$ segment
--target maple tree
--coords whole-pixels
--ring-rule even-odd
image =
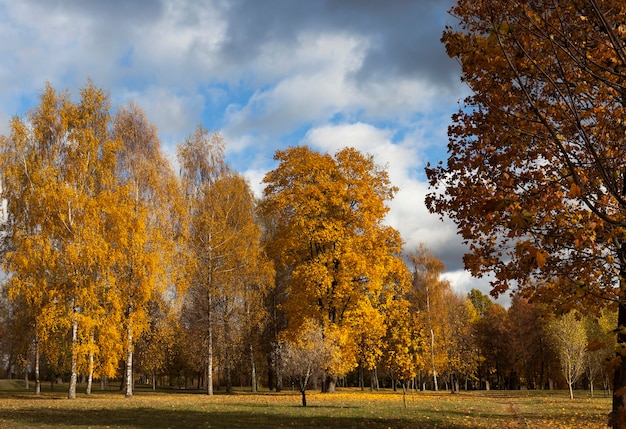
[[[426,199],[430,210],[452,218],[471,247],[465,258],[465,265],[476,275],[494,272],[493,293],[504,293],[512,284],[559,309],[581,308],[596,309],[610,301],[618,305],[618,344],[626,343],[626,242],[626,175],[624,133],[626,51],[624,47],[626,6],[619,0],[543,1],[460,0],[450,12],[460,20],[457,26],[446,29],[442,39],[450,56],[458,59],[462,68],[462,80],[472,90],[449,128],[448,163],[426,168],[433,191]],[[625,421],[626,359],[622,361],[614,376],[615,392],[611,422],[615,428]]]
[[[372,156],[365,156],[352,148],[343,149],[333,156],[316,152],[305,146],[275,152],[275,158],[280,164],[263,178],[266,186],[261,207],[264,217],[272,220],[271,235],[267,240],[268,255],[272,257],[278,272],[283,276],[276,281],[285,283],[287,291],[283,307],[287,315],[286,335],[297,336],[301,327],[313,322],[321,326],[326,347],[335,351],[325,363],[326,380],[325,391],[333,391],[335,378],[356,367],[358,358],[355,327],[363,325],[358,323],[359,318],[368,313],[362,309],[376,309],[381,292],[391,282],[407,282],[406,266],[399,262],[402,243],[397,231],[381,223],[388,209],[385,203],[396,193],[396,188],[391,185],[386,171],[375,164]]]

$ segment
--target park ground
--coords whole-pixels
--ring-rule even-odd
[[[408,392],[405,409],[402,392],[386,391],[372,392],[355,389],[342,389],[334,394],[322,394],[311,390],[307,395],[309,407],[300,407],[300,394],[289,390],[278,393],[265,391],[253,395],[242,390],[230,395],[218,393],[211,398],[199,391],[165,390],[154,392],[148,389],[138,388],[133,398],[126,398],[113,387],[103,391],[96,390],[91,396],[81,395],[75,400],[67,400],[64,386],[45,386],[40,397],[23,388],[23,382],[2,380],[0,384],[0,429],[27,428],[136,428],[140,429],[181,428],[372,428],[468,429],[473,428],[605,428],[607,415],[611,407],[610,398],[598,391],[593,399],[586,391],[577,391],[574,400],[570,400],[567,391],[482,391],[453,394],[446,392]]]

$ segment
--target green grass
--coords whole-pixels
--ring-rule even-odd
[[[570,400],[567,392],[501,391],[464,392],[453,395],[447,392],[416,392],[407,396],[407,409],[403,407],[402,393],[387,391],[373,393],[352,389],[342,389],[335,394],[307,393],[308,407],[300,407],[300,395],[296,392],[248,394],[242,391],[232,395],[219,394],[209,397],[199,392],[137,390],[134,398],[126,399],[116,389],[103,392],[97,390],[89,397],[79,393],[77,400],[66,400],[66,391],[58,385],[53,392],[46,389],[39,397],[15,384],[0,382],[0,428],[137,428],[141,429],[176,428],[378,428],[468,429],[473,428],[605,428],[611,399],[599,395],[591,400],[586,392],[577,392],[577,399]]]

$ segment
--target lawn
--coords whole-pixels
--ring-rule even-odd
[[[102,392],[97,390],[89,397],[80,394],[75,401],[66,400],[66,391],[58,385],[53,393],[47,390],[39,397],[19,387],[19,383],[0,382],[0,428],[147,428],[332,428],[422,428],[426,429],[515,428],[605,428],[611,400],[600,394],[591,400],[586,392],[577,392],[577,399],[570,400],[566,392],[509,391],[471,392],[452,395],[448,392],[417,392],[408,395],[406,410],[400,392],[383,391],[374,393],[352,389],[343,389],[334,394],[307,393],[309,407],[301,408],[299,393],[290,391],[252,394],[241,391],[231,395],[220,394],[210,397],[198,392],[172,390],[155,392],[138,388],[133,398],[127,400],[116,390]]]

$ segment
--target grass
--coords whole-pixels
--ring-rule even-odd
[[[352,389],[342,389],[335,394],[307,393],[309,407],[301,408],[299,392],[264,392],[254,395],[242,391],[232,395],[219,394],[209,397],[199,392],[137,390],[134,398],[126,399],[117,391],[96,391],[89,397],[80,394],[74,401],[66,400],[66,391],[57,386],[54,392],[46,390],[39,397],[13,383],[0,382],[0,427],[8,429],[23,428],[130,428],[145,429],[172,428],[358,428],[410,428],[435,429],[509,428],[605,428],[611,399],[603,397],[589,398],[587,392],[577,392],[578,398],[571,401],[566,391],[516,391],[464,392],[453,395],[447,392],[417,392],[408,395],[406,410],[403,406],[402,394],[389,391],[373,392]]]

